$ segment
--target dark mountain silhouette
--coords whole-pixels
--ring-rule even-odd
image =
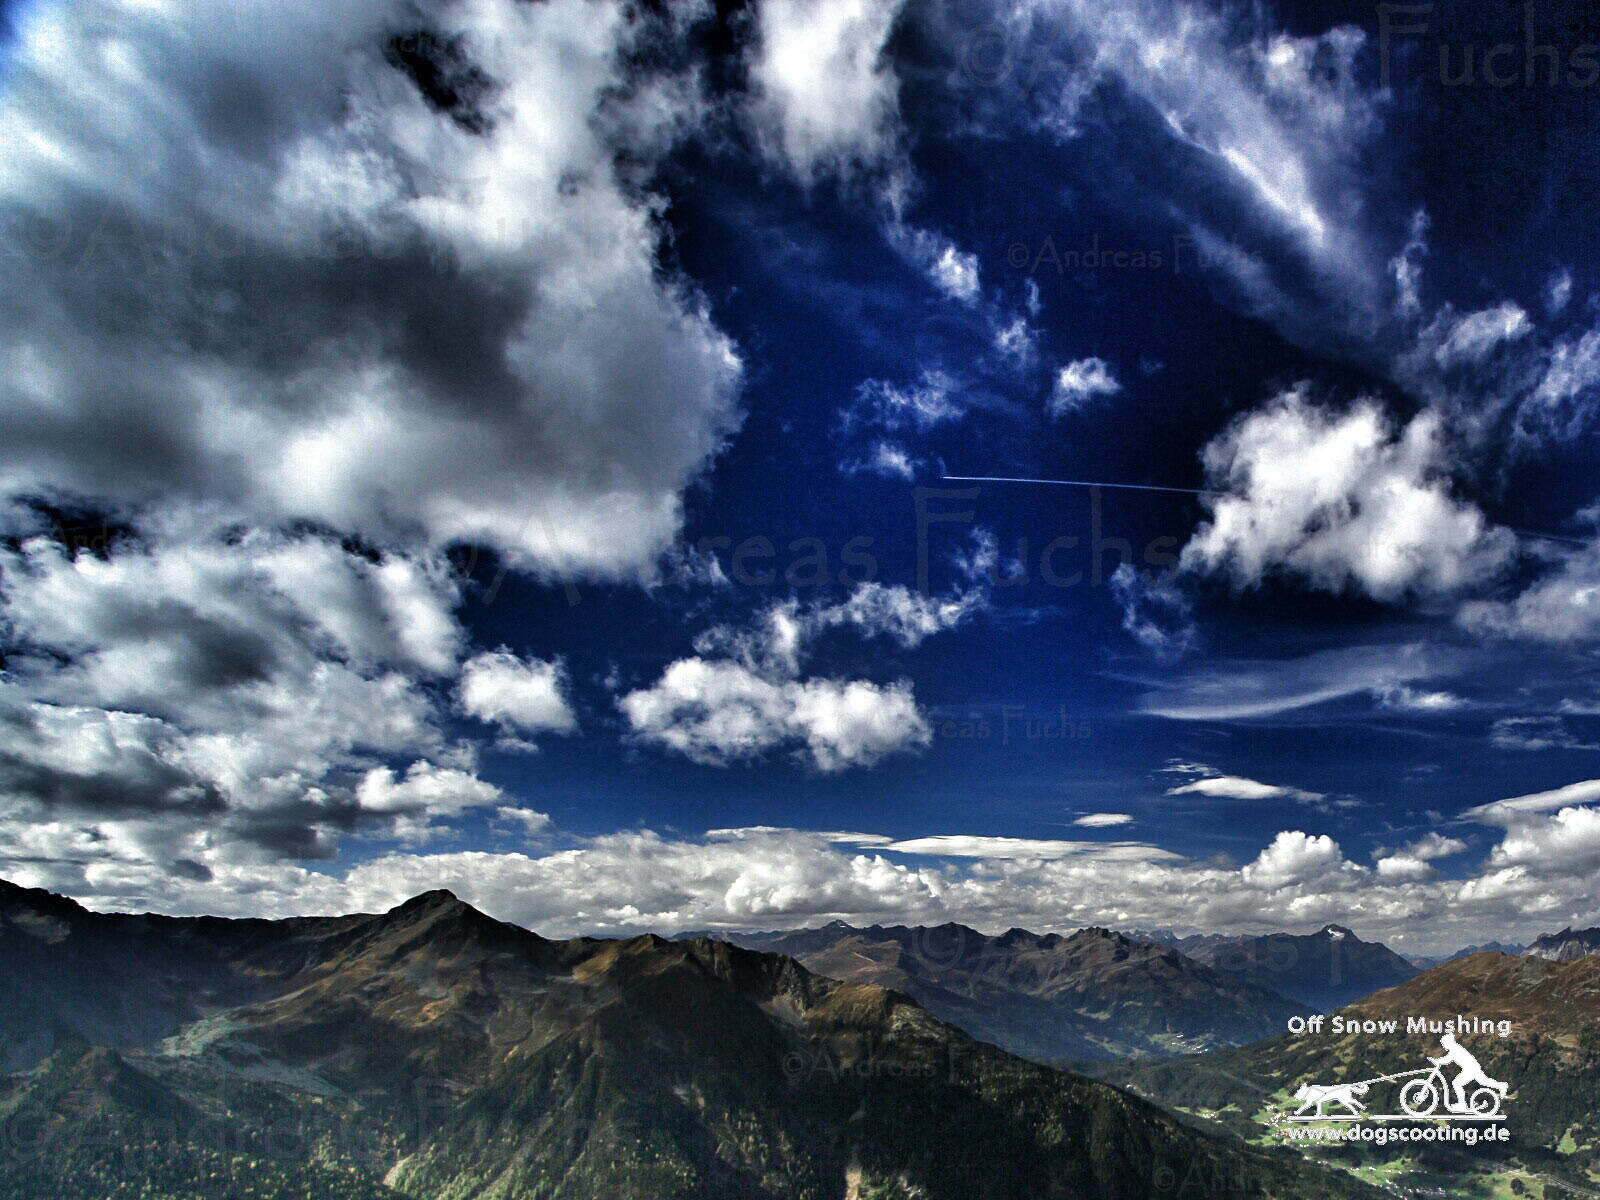
[[[1177,946],[1194,959],[1236,979],[1243,980],[1325,1012],[1384,988],[1395,986],[1418,975],[1421,969],[1380,943],[1363,941],[1347,928],[1331,924],[1312,935],[1273,934],[1257,937],[1227,937],[1211,935],[1181,940]]]
[[[1184,1052],[1252,1041],[1282,1029],[1288,1017],[1309,1011],[1306,1007],[1198,963],[1170,947],[1135,940],[1103,928],[1084,929],[1070,935],[1040,935],[1018,928],[993,937],[955,923],[935,927],[875,926],[861,929],[836,921],[821,928],[786,932],[720,935],[746,947],[788,954],[819,974],[899,989],[941,1018],[1014,1053],[1045,1062]]]
[[[1373,1195],[1363,1188],[1276,1155],[1195,1132],[1127,1093],[1005,1054],[942,1022],[896,990],[817,976],[792,959],[706,939],[551,940],[487,917],[444,891],[425,894],[385,914],[270,922],[93,914],[55,896],[8,887],[0,895],[0,1020],[28,1036],[32,1067],[0,1078],[0,1198],[378,1197],[549,1197],[558,1200],[861,1200],[866,1197],[1149,1198],[1191,1177],[1251,1198]]]

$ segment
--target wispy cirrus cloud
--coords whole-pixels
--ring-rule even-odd
[[[1388,693],[1392,688],[1443,677],[1464,669],[1472,655],[1454,648],[1410,643],[1397,646],[1351,646],[1280,661],[1223,663],[1192,669],[1141,695],[1136,706],[1139,712],[1180,720],[1238,720],[1269,717],[1352,696]]]

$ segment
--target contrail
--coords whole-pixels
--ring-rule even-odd
[[[1227,494],[1223,492],[1152,485],[1049,479],[979,476],[956,476],[946,475],[941,478],[946,481],[960,481],[1035,484],[1084,487],[1099,487],[1115,489],[1149,491],[1184,494],[1217,496]]]

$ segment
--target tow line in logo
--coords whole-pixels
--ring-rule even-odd
[[[1298,1122],[1430,1119],[1454,1121],[1505,1121],[1502,1110],[1509,1084],[1486,1076],[1476,1058],[1448,1032],[1440,1040],[1445,1052],[1440,1057],[1429,1057],[1430,1066],[1338,1085],[1304,1084],[1293,1095],[1301,1107],[1286,1119]],[[1405,1081],[1398,1091],[1399,1113],[1371,1113],[1363,1099],[1375,1085]],[[1446,1081],[1444,1067],[1452,1065],[1460,1069],[1454,1080]]]

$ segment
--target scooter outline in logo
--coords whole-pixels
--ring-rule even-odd
[[[1458,1043],[1452,1033],[1445,1033],[1440,1040],[1445,1053],[1438,1057],[1428,1056],[1429,1066],[1339,1085],[1302,1084],[1293,1097],[1302,1104],[1298,1110],[1285,1119],[1297,1122],[1382,1120],[1504,1121],[1507,1115],[1501,1110],[1509,1092],[1509,1083],[1489,1078],[1473,1054]],[[1373,1085],[1403,1081],[1398,1098],[1400,1113],[1370,1113],[1357,1097],[1366,1095]],[[1452,1064],[1462,1069],[1453,1081],[1446,1081],[1443,1068]],[[1323,1107],[1330,1102],[1343,1105],[1348,1112],[1327,1114]],[[1445,1111],[1438,1112],[1442,1100]]]

